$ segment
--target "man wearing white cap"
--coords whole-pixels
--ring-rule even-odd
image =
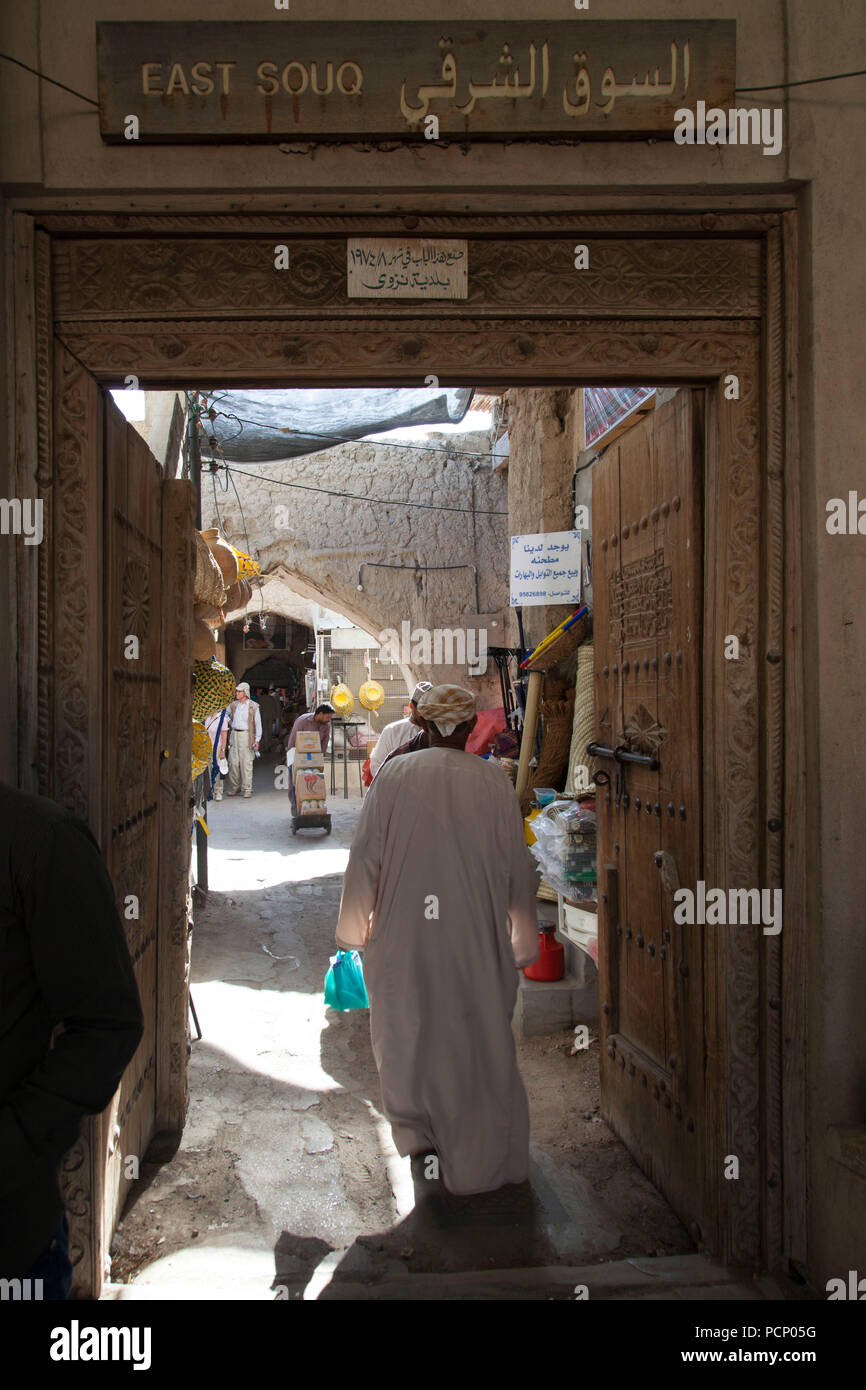
[[[262,728],[259,704],[250,699],[249,683],[243,682],[236,687],[236,698],[229,707],[231,734],[228,761],[229,766],[227,795],[235,796],[240,788],[245,798],[252,797],[252,774],[255,755],[261,738]]]
[[[385,726],[370,757],[370,772],[374,778],[390,755],[422,731],[417,718],[417,705],[421,695],[433,688],[430,681],[421,681],[415,687],[410,698],[410,711],[408,716],[392,722]]]
[[[464,750],[476,719],[473,695],[459,687],[444,684],[421,694],[417,709],[419,724],[428,731],[432,745],[409,756],[391,759],[378,775],[364,801],[345,876],[336,940],[341,949],[362,949],[370,1009],[372,1046],[381,1081],[383,1105],[399,1153],[412,1155],[415,1176],[437,1174],[428,1157],[435,1153],[445,1193],[467,1195],[526,1180],[529,1172],[529,1118],[526,1094],[519,1074],[511,1022],[518,985],[518,970],[537,958],[536,869],[525,843],[523,823],[514,790],[500,768]]]

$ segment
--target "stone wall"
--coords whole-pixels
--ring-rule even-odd
[[[292,594],[342,614],[375,636],[388,629],[408,639],[402,663],[410,685],[420,678],[471,685],[482,708],[499,703],[499,686],[491,667],[484,677],[471,677],[459,657],[461,644],[469,659],[480,648],[479,626],[489,646],[505,645],[504,611],[508,604],[507,482],[481,453],[465,452],[464,437],[431,434],[429,448],[356,442],[284,463],[231,468],[244,516],[232,487],[222,493],[225,473],[214,479],[203,469],[202,525],[218,525],[233,543],[252,552],[262,565],[265,582],[262,600],[265,610],[302,618]],[[436,662],[435,630],[457,634],[442,639],[440,662]],[[424,658],[428,632],[430,661]],[[470,437],[476,448],[485,441]]]

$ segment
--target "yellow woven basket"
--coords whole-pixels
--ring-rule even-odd
[[[385,699],[385,693],[383,688],[377,681],[369,680],[363,683],[359,690],[359,701],[364,708],[371,711],[375,711],[381,707]]]
[[[194,660],[195,686],[192,705],[193,720],[202,721],[228,706],[235,697],[235,683],[233,675],[229,669],[215,660]]]
[[[199,776],[210,765],[212,754],[212,748],[210,738],[203,724],[193,719],[192,760],[192,778]]]
[[[341,682],[332,688],[330,697],[330,701],[334,706],[337,711],[338,715],[343,716],[351,713],[354,708],[354,699],[350,688]]]

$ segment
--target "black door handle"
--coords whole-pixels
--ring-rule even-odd
[[[592,757],[610,757],[619,763],[629,763],[644,766],[652,770],[657,770],[660,765],[658,759],[653,756],[633,753],[623,746],[611,749],[592,741],[587,746],[587,754]]]

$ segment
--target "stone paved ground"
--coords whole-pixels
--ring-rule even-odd
[[[287,795],[273,790],[271,759],[256,765],[256,795],[210,803],[209,896],[206,908],[198,910],[192,944],[192,991],[204,1038],[192,1043],[190,1112],[179,1150],[168,1163],[145,1165],[112,1246],[114,1291],[108,1296],[274,1298],[276,1286],[283,1297],[399,1297],[409,1275],[416,1297],[452,1297],[447,1276],[460,1275],[461,1297],[572,1297],[568,1281],[576,1268],[597,1268],[599,1292],[612,1286],[633,1290],[635,1259],[669,1272],[658,1286],[659,1275],[640,1274],[649,1289],[671,1285],[670,1267],[659,1262],[694,1251],[684,1228],[598,1116],[597,1044],[571,1057],[568,1033],[519,1041],[521,1067],[532,1107],[533,1164],[529,1191],[516,1190],[474,1202],[461,1213],[446,1213],[426,1196],[417,1206],[408,1162],[397,1155],[379,1109],[379,1088],[369,1042],[367,1013],[333,1014],[322,1001],[343,872],[360,806],[358,795],[329,799],[334,831],[327,837],[318,830],[291,838]],[[690,1271],[688,1283],[727,1292],[692,1296],[756,1296],[754,1291],[734,1293],[728,1276],[695,1264],[671,1267]],[[474,1293],[466,1293],[473,1271],[487,1272]],[[625,1271],[624,1284],[601,1270],[612,1264]]]

